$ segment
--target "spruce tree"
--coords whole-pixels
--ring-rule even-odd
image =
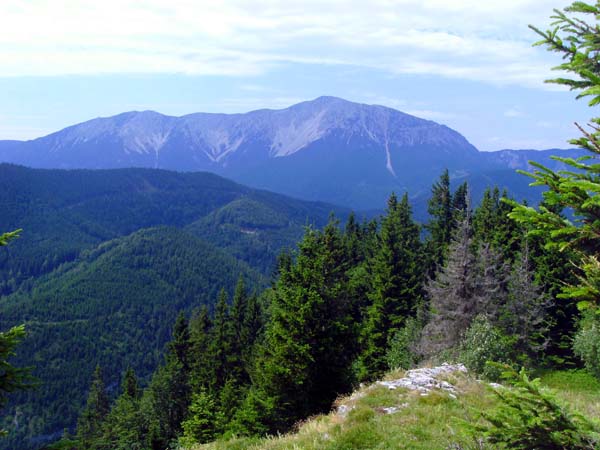
[[[476,302],[477,284],[476,258],[472,250],[472,233],[470,216],[466,215],[464,219],[459,223],[450,246],[448,255],[445,265],[438,270],[434,279],[427,284],[426,289],[429,299],[430,320],[424,328],[420,346],[420,351],[427,356],[435,355],[443,350],[453,347],[459,342],[461,335],[468,327],[471,321],[477,312]]]
[[[86,404],[78,420],[77,427],[77,440],[82,448],[89,449],[93,448],[101,442],[102,431],[105,419],[110,410],[110,402],[106,390],[100,366],[97,366],[94,372],[90,389]]]
[[[507,300],[502,309],[502,315],[499,322],[506,334],[514,339],[514,347],[521,365],[531,365],[532,361],[539,361],[548,343],[548,333],[549,327],[548,308],[550,304],[548,297],[536,283],[530,259],[528,243],[525,242],[521,253],[514,263],[512,272],[508,281],[508,291]]]
[[[273,290],[264,342],[258,357],[253,388],[248,397],[244,409],[245,421],[253,415],[271,432],[288,429],[296,420],[314,413],[328,410],[336,396],[350,389],[348,376],[353,353],[353,330],[345,290],[345,275],[344,246],[336,223],[331,221],[321,233],[308,229],[299,247],[299,253],[294,263],[280,266],[280,275]]]
[[[122,392],[113,405],[103,424],[102,448],[114,450],[142,450],[145,446],[146,435],[140,411],[140,402],[141,392],[140,392],[137,379],[133,370],[130,367],[126,372],[123,379],[121,388]]]
[[[210,442],[216,438],[219,432],[218,427],[219,420],[217,406],[213,398],[205,389],[201,390],[193,394],[192,401],[190,407],[190,414],[182,424],[183,432],[183,437],[180,442],[187,446],[192,446],[193,444]]]
[[[427,241],[427,253],[430,259],[430,274],[443,264],[448,247],[452,238],[455,216],[453,212],[453,200],[450,185],[450,180],[447,168],[441,175],[439,180],[432,187],[432,194],[428,204],[428,211],[430,218],[426,228],[429,233]]]
[[[181,424],[187,415],[191,397],[191,387],[190,383],[191,371],[189,362],[191,345],[188,324],[184,314],[179,314],[174,327],[172,340],[168,345],[168,350],[165,364],[157,369],[142,400],[141,409],[148,435],[148,440],[152,441],[152,448],[165,448],[169,442],[177,437],[181,430]]]
[[[212,323],[207,306],[203,306],[197,314],[191,319],[189,324],[190,334],[190,384],[194,392],[198,391],[202,388],[208,388],[212,377],[213,365],[210,356],[209,348],[211,340],[211,335]]]
[[[228,303],[228,297],[226,292],[223,288],[219,293],[215,309],[209,352],[212,363],[212,370],[211,389],[213,394],[224,386],[230,371],[230,363],[229,356],[231,353],[233,330]]]
[[[386,354],[390,338],[402,327],[407,318],[414,315],[422,297],[423,271],[421,257],[420,231],[418,225],[413,222],[407,194],[403,196],[401,202],[397,202],[397,197],[393,193],[388,202],[387,215],[382,222],[378,249],[371,263],[372,290],[369,294],[370,305],[367,309],[365,322],[362,328],[362,353],[360,358],[361,378],[371,378],[379,376],[387,369]]]

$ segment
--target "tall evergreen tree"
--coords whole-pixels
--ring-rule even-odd
[[[244,329],[246,316],[248,312],[248,294],[242,277],[240,277],[236,285],[233,298],[230,315],[231,331],[231,341],[228,358],[229,366],[228,378],[231,379],[235,386],[239,386],[243,384],[247,384],[248,380],[244,365],[243,356],[243,351],[246,344],[243,340]]]
[[[548,317],[549,298],[536,283],[530,259],[528,243],[525,242],[521,253],[514,263],[512,272],[509,279],[507,300],[503,307],[503,312],[500,323],[506,334],[514,339],[514,345],[519,361],[522,365],[530,365],[532,361],[539,361],[548,343],[549,322]]]
[[[110,410],[110,402],[106,390],[100,366],[97,366],[94,372],[90,389],[86,404],[78,420],[77,427],[77,440],[82,448],[87,449],[94,448],[101,439],[104,422]]]
[[[450,185],[450,180],[448,170],[446,169],[432,188],[432,194],[428,203],[428,212],[430,216],[430,220],[426,227],[429,234],[427,242],[427,250],[430,260],[430,271],[435,271],[436,267],[440,267],[443,263],[447,250],[452,238],[452,233],[454,226],[453,200]]]
[[[230,312],[228,302],[228,297],[226,292],[223,288],[219,294],[216,304],[210,344],[210,357],[213,366],[213,370],[211,384],[211,389],[213,393],[221,389],[227,380],[230,369],[230,362],[228,357],[231,353],[233,330],[230,318]]]
[[[299,253],[295,262],[289,266],[280,268],[280,276],[274,286],[264,344],[258,358],[255,384],[248,401],[258,415],[262,415],[261,421],[270,431],[285,430],[297,420],[313,413],[328,410],[335,397],[350,388],[348,376],[353,353],[351,319],[345,293],[345,267],[343,243],[336,222],[331,222],[321,233],[308,229],[299,247]]]
[[[434,279],[430,281],[426,287],[430,303],[430,319],[423,331],[423,336],[420,346],[420,351],[425,355],[433,355],[454,346],[459,342],[461,334],[467,329],[472,319],[477,313],[476,303],[477,285],[476,260],[472,250],[472,232],[469,214],[459,224],[455,232],[453,240],[450,245],[447,261],[438,271]]]
[[[209,348],[211,341],[211,335],[212,323],[207,306],[203,306],[196,315],[192,317],[189,324],[190,334],[190,383],[193,391],[197,392],[202,388],[207,389],[211,383],[210,382],[212,376],[213,366],[210,356]]]
[[[181,430],[181,424],[187,415],[191,399],[191,390],[190,379],[191,371],[189,363],[190,347],[191,347],[188,323],[184,315],[180,314],[177,319],[174,327],[172,340],[169,344],[165,364],[157,369],[153,376],[149,386],[142,399],[141,408],[144,419],[144,426],[147,430],[152,449],[165,448],[171,440],[175,439]]]
[[[137,379],[133,370],[130,367],[126,372],[123,379],[121,388],[122,392],[113,405],[103,424],[103,434],[97,446],[98,449],[115,450],[141,450],[145,448],[146,440],[146,435],[140,411],[140,402],[141,392],[140,392]]]
[[[360,378],[370,378],[380,376],[387,368],[386,353],[389,340],[403,325],[406,319],[414,314],[422,298],[423,271],[421,257],[420,229],[411,218],[411,210],[407,194],[403,196],[401,202],[397,202],[397,197],[393,193],[388,202],[387,215],[382,222],[378,249],[371,263],[372,290],[369,294],[370,305],[367,310],[365,321],[362,330],[362,352],[360,360],[363,372]]]

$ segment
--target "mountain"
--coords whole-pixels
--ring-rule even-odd
[[[40,168],[78,168],[99,169],[133,167],[161,168],[179,171],[210,171],[251,186],[266,189],[309,200],[320,200],[364,210],[382,208],[391,191],[407,191],[414,197],[428,195],[431,184],[446,167],[455,180],[464,180],[483,175],[495,183],[502,184],[502,171],[523,165],[522,158],[513,151],[488,153],[480,152],[461,135],[448,127],[382,106],[360,104],[333,97],[321,97],[280,110],[258,110],[243,114],[215,114],[201,113],[172,117],[149,111],[124,113],[113,117],[95,119],[31,141],[0,141],[0,160]],[[545,157],[543,153],[526,152],[528,157]]]

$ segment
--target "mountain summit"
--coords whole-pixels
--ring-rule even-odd
[[[153,111],[129,112],[106,118],[97,118],[31,141],[0,141],[0,161],[15,163],[37,168],[77,168],[100,169],[134,167],[160,168],[181,171],[211,171],[253,186],[272,190],[307,199],[328,201],[359,208],[380,208],[391,191],[408,191],[415,195],[427,188],[443,169],[447,168],[457,176],[465,176],[484,167],[505,167],[502,158],[487,159],[459,133],[435,122],[418,118],[384,106],[360,104],[333,97],[320,97],[279,110],[262,109],[242,114],[195,113],[179,117],[167,116]]]

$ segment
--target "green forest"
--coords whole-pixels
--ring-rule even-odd
[[[123,183],[108,195],[101,174],[95,179],[102,189],[87,184],[94,173],[76,173],[90,190],[81,200],[64,193],[51,232],[42,213],[19,214],[20,207],[36,211],[45,204],[43,188],[34,196],[18,183],[11,184],[13,208],[2,226],[7,230],[31,227],[50,234],[38,248],[34,241],[18,245],[17,233],[3,235],[0,241],[5,252],[1,328],[11,330],[0,335],[0,355],[12,356],[0,393],[13,393],[3,425],[9,433],[3,445],[62,426],[66,429],[29,444],[52,450],[138,450],[188,449],[216,441],[223,443],[292,433],[310,417],[331,412],[335,400],[391,371],[447,362],[463,363],[474,376],[496,383],[511,377],[513,389],[497,390],[499,406],[483,415],[485,421],[463,425],[478,437],[473,448],[555,449],[591,449],[600,447],[599,417],[586,417],[559,403],[526,374],[553,374],[600,379],[600,168],[600,119],[594,119],[572,143],[587,150],[590,155],[576,159],[556,157],[567,169],[556,172],[536,163],[528,177],[545,192],[539,205],[522,204],[506,192],[490,186],[475,205],[467,183],[454,185],[447,170],[432,184],[426,223],[416,222],[408,193],[390,194],[385,212],[372,220],[338,209],[323,219],[329,205],[287,202],[287,198],[245,189],[216,177],[194,178],[193,183],[204,183],[202,190],[164,171],[111,171],[108,176],[134,187],[122,195]],[[574,77],[551,80],[578,91],[594,106],[600,103],[599,33],[597,25],[589,25],[579,17],[600,17],[600,6],[577,2],[563,11],[555,11],[556,28],[538,32],[542,44],[566,58],[560,68]],[[19,417],[34,417],[29,430],[19,427]],[[60,188],[63,176],[43,171]],[[118,208],[138,210],[140,215],[121,215]],[[7,173],[25,172],[29,169],[2,166]],[[290,243],[300,227],[303,231],[295,248]],[[189,204],[173,201],[182,191]],[[63,220],[73,228],[54,229]],[[18,217],[28,217],[29,223],[17,224]],[[60,238],[71,231],[73,239]]]
[[[484,364],[488,358],[517,367],[576,367],[579,363],[570,346],[580,314],[571,302],[558,299],[563,282],[576,282],[568,268],[569,253],[545,247],[543,239],[527,236],[525,227],[508,217],[513,207],[497,189],[487,191],[479,206],[471,211],[467,185],[451,190],[447,172],[433,187],[429,208],[431,219],[423,229],[413,221],[407,195],[390,197],[386,213],[378,220],[358,223],[352,214],[342,227],[334,217],[322,230],[308,228],[295,253],[280,255],[276,280],[258,297],[250,294],[241,278],[230,301],[225,290],[218,295],[213,313],[204,308],[190,316],[182,314],[176,320],[165,359],[145,389],[140,389],[134,373],[125,366],[120,394],[111,405],[100,365],[94,374],[87,403],[79,417],[76,432],[53,448],[160,449],[178,445],[189,445],[232,436],[287,432],[302,418],[329,411],[334,400],[360,383],[375,379],[391,369],[411,367],[425,360],[462,360],[473,370],[493,378],[499,376]],[[490,334],[489,348],[479,349],[481,333]]]

